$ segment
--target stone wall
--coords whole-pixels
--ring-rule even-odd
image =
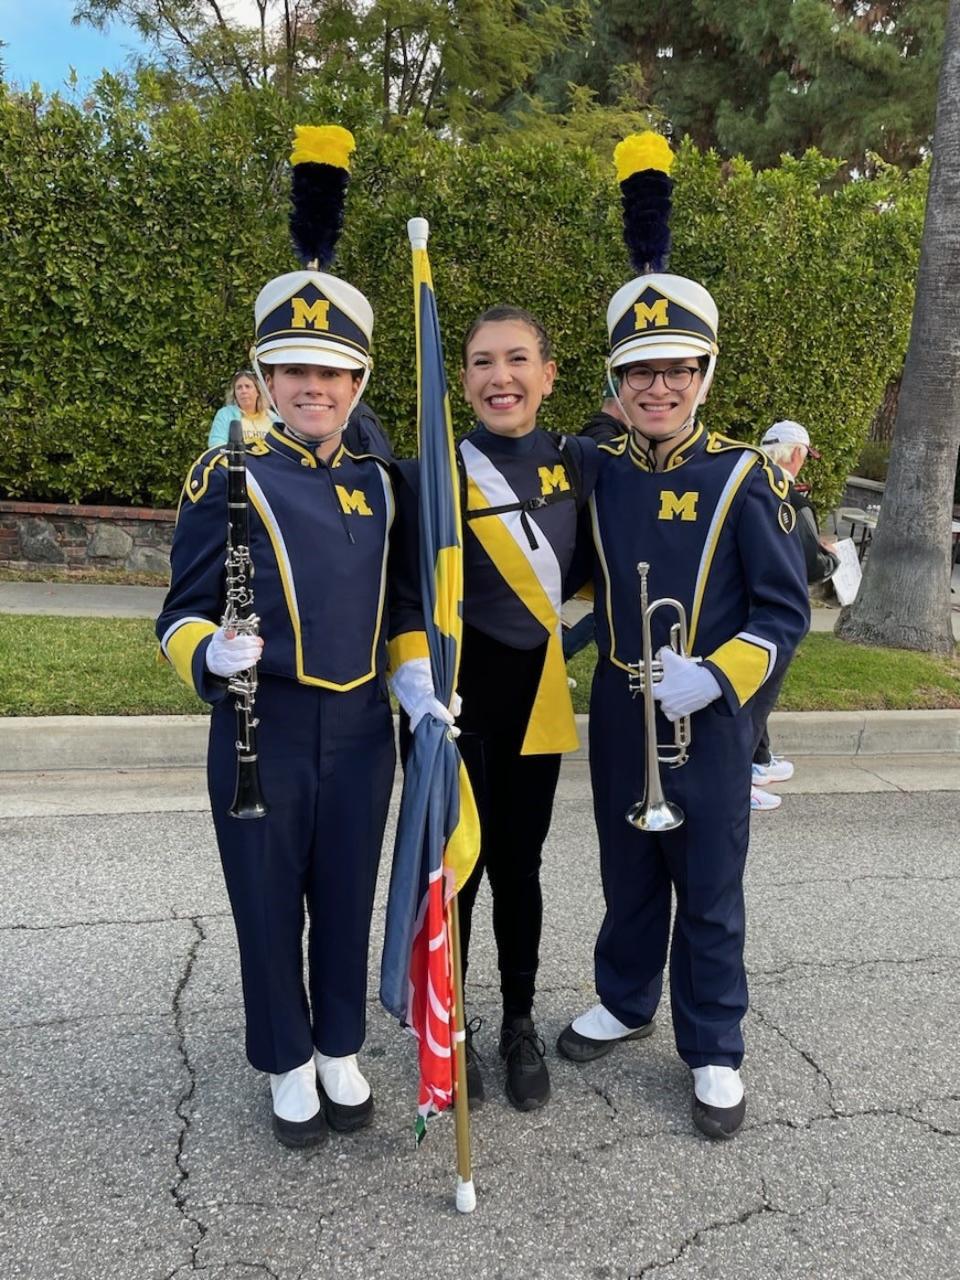
[[[169,574],[169,553],[176,517],[176,511],[138,508],[79,506],[26,502],[0,501],[0,565],[21,568],[51,566],[65,568],[98,568],[162,574]]]

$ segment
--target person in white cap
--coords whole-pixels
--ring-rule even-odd
[[[806,428],[792,419],[775,422],[764,434],[761,445],[768,457],[786,473],[790,480],[790,501],[797,514],[797,531],[803,551],[808,584],[820,583],[830,577],[839,565],[835,539],[820,534],[815,510],[808,497],[796,489],[795,482],[808,457],[819,459],[820,453],[812,445]],[[766,789],[772,784],[789,780],[794,774],[794,763],[771,753],[767,724],[769,716],[778,698],[789,663],[785,661],[779,664],[773,675],[751,700],[750,708],[755,730],[755,745],[752,770],[751,809],[755,811],[773,810],[780,806],[782,798]]]
[[[716,303],[700,283],[664,272],[669,245],[670,151],[664,139],[648,133],[623,142],[615,153],[623,195],[627,241],[638,276],[616,293],[608,308],[609,360],[629,430],[621,439],[600,445],[600,474],[591,502],[598,658],[590,705],[590,762],[606,913],[595,947],[595,980],[600,1001],[563,1029],[557,1051],[577,1063],[587,1063],[652,1032],[669,953],[672,1014],[677,1051],[691,1069],[693,1122],[709,1138],[731,1138],[743,1124],[746,1100],[739,1072],[744,1049],[741,1024],[747,1005],[744,947],[743,874],[747,845],[753,727],[746,706],[784,654],[791,652],[810,624],[807,592],[786,480],[760,450],[708,431],[697,418],[713,379],[718,349]],[[625,818],[644,794],[646,742],[643,698],[632,696],[629,677],[643,653],[638,563],[648,567],[649,600],[678,599],[688,619],[687,653],[669,647],[675,612],[662,608],[651,616],[651,646],[662,663],[662,680],[654,685],[658,743],[673,742],[675,722],[690,716],[689,761],[681,768],[661,770],[664,795],[686,815],[680,826],[661,832],[640,831]],[[676,914],[671,937],[671,902],[676,897]]]
[[[395,469],[380,459],[350,454],[340,439],[369,375],[373,311],[360,290],[318,268],[330,259],[339,229],[352,136],[335,127],[298,130],[294,156],[294,242],[305,268],[271,280],[256,297],[254,367],[276,420],[263,439],[246,446],[250,556],[259,634],[236,634],[222,627],[228,469],[222,449],[210,449],[194,464],[185,483],[171,555],[172,581],[157,627],[163,651],[185,681],[212,707],[208,768],[211,808],[239,944],[249,1062],[270,1076],[274,1134],[287,1147],[315,1146],[331,1127],[346,1132],[371,1123],[374,1097],[356,1059],[364,1039],[368,941],[378,864],[395,764],[393,725],[386,685],[387,645],[423,628],[418,611],[398,602],[418,597],[408,582],[399,594],[396,582],[414,569],[415,534],[405,543],[404,488]],[[227,681],[255,666],[260,778],[267,812],[252,822],[231,815],[238,731]],[[414,721],[428,711],[453,719],[420,683],[408,708]],[[303,979],[303,935],[307,915],[308,983]]]

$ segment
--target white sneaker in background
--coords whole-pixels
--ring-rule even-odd
[[[788,781],[794,774],[794,764],[787,760],[776,756],[772,756],[767,765],[753,764],[752,769],[752,781],[754,786],[764,786],[772,783]]]
[[[779,808],[782,802],[782,796],[751,786],[751,811],[772,810]]]

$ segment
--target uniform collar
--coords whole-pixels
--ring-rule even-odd
[[[488,430],[481,422],[468,438],[475,445],[488,454],[498,454],[502,456],[525,457],[535,450],[540,430],[535,426],[533,430],[520,437],[503,436]]]
[[[676,444],[667,455],[659,469],[663,472],[674,470],[704,449],[706,441],[706,431],[698,422],[691,433]],[[646,448],[644,438],[636,431],[628,430],[628,455],[635,466],[646,471],[655,471],[653,451]]]
[[[302,466],[316,467],[324,464],[317,458],[315,450],[286,434],[275,423],[267,432],[265,440],[270,450]],[[345,453],[345,448],[342,440],[326,465],[334,468],[339,466]]]

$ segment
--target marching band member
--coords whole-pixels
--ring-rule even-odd
[[[591,501],[598,652],[590,709],[590,760],[606,913],[595,947],[595,980],[600,1003],[575,1019],[559,1036],[558,1052],[577,1063],[589,1062],[652,1031],[667,959],[672,895],[676,895],[676,915],[669,958],[672,1013],[677,1051],[692,1070],[694,1124],[709,1137],[732,1137],[744,1122],[745,1096],[739,1073],[744,1048],[740,1025],[747,1007],[744,947],[743,871],[747,847],[753,728],[746,704],[800,640],[810,623],[807,589],[786,478],[759,450],[705,429],[697,417],[711,385],[717,357],[718,308],[705,288],[690,279],[664,273],[669,246],[670,148],[650,132],[622,142],[615,153],[623,196],[626,238],[638,276],[616,292],[607,309],[611,371],[629,428],[625,437],[600,445],[600,475]],[[663,791],[685,814],[683,825],[661,833],[640,832],[624,820],[627,809],[643,795],[645,752],[657,749],[645,740],[643,698],[631,696],[627,672],[642,654],[638,571],[638,562],[649,563],[649,599],[676,598],[687,612],[689,657],[670,649],[668,630],[677,615],[662,609],[652,617],[652,645],[663,664],[663,680],[656,685],[658,741],[672,741],[675,721],[691,716],[691,746],[685,767],[664,770]]]
[[[208,766],[211,808],[239,944],[249,1062],[270,1076],[275,1137],[287,1147],[307,1147],[322,1141],[328,1125],[345,1132],[370,1123],[374,1098],[355,1057],[364,1040],[368,940],[376,877],[395,762],[392,720],[385,681],[387,638],[423,625],[394,606],[394,578],[407,572],[400,516],[405,500],[396,472],[379,458],[349,453],[340,437],[369,377],[373,309],[356,287],[318,269],[330,262],[340,225],[353,139],[345,129],[297,129],[291,231],[304,268],[269,281],[256,297],[254,362],[277,420],[264,438],[246,447],[253,582],[260,635],[236,635],[223,630],[227,473],[222,449],[203,453],[186,478],[171,555],[172,581],[157,627],[163,651],[182,678],[212,705]],[[226,681],[256,664],[259,761],[267,815],[248,822],[229,815],[236,764],[234,709]],[[309,984],[304,989],[302,947],[306,904]]]
[[[597,453],[591,442],[551,434],[536,426],[541,400],[550,394],[557,371],[546,332],[536,317],[518,308],[502,305],[485,311],[470,328],[463,345],[462,387],[479,424],[458,446],[465,489],[464,622],[459,688],[463,700],[459,744],[477,802],[481,826],[481,852],[473,875],[457,896],[465,974],[474,900],[485,868],[491,888],[503,1011],[499,1051],[506,1064],[506,1093],[513,1106],[524,1111],[544,1106],[551,1092],[543,1045],[532,1019],[542,917],[540,878],[541,850],[549,828],[562,753],[577,748],[577,737],[562,651],[560,616],[564,582],[574,551],[579,512],[596,481]],[[484,1097],[480,1061],[471,1034],[468,1039],[468,1094],[474,1105]]]

